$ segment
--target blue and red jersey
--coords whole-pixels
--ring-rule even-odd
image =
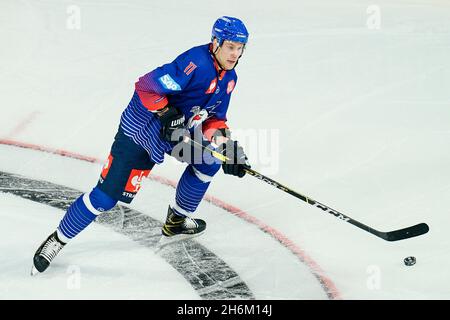
[[[163,162],[165,153],[170,153],[174,145],[160,139],[159,133],[161,126],[160,122],[154,113],[167,105],[178,108],[185,116],[187,124],[189,119],[201,113],[207,119],[203,122],[202,129],[205,137],[210,140],[213,132],[221,128],[227,128],[226,121],[226,114],[229,104],[231,94],[237,82],[237,76],[235,70],[225,71],[220,71],[217,62],[211,52],[210,43],[192,48],[180,55],[172,62],[159,67],[139,78],[135,85],[135,92],[129,104],[122,114],[120,125],[126,135],[148,152],[152,161],[159,163]]]

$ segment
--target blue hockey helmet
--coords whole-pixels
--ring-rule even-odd
[[[240,19],[232,17],[227,16],[223,16],[218,18],[214,24],[212,30],[212,36],[211,41],[213,41],[216,37],[220,45],[223,45],[223,41],[227,40],[241,43],[246,44],[248,40],[249,34],[244,24]]]

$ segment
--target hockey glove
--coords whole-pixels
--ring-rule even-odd
[[[182,135],[174,135],[174,132],[179,129],[184,129],[185,116],[180,110],[175,107],[166,107],[157,113],[157,115],[161,123],[161,138],[169,142],[178,142],[182,139]],[[181,139],[177,139],[178,136]]]
[[[243,177],[246,173],[244,168],[250,168],[250,164],[249,164],[247,156],[245,154],[243,149],[238,142],[230,139],[225,143],[221,147],[222,150],[218,149],[230,160],[223,162],[222,166],[224,173],[240,177]]]

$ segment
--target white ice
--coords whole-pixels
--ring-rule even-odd
[[[363,0],[255,1],[194,1],[57,1],[3,0],[0,5],[0,139],[9,139],[69,151],[105,160],[122,113],[130,98],[137,78],[195,45],[209,42],[211,24],[221,15],[234,15],[246,21],[251,40],[237,68],[239,79],[228,114],[229,125],[243,143],[255,169],[378,230],[392,230],[423,222],[430,226],[429,234],[398,242],[386,242],[252,178],[238,179],[218,173],[207,193],[236,206],[279,231],[307,253],[335,285],[343,299],[449,299],[450,241],[446,231],[450,224],[450,60],[450,2],[442,0],[380,0],[375,2]],[[92,225],[63,251],[48,271],[36,279],[29,276],[32,253],[65,213],[7,194],[0,194],[1,236],[0,299],[16,298],[199,299],[198,295],[175,270],[169,268],[157,255],[102,226]],[[310,270],[282,245],[252,225],[206,203],[200,206],[198,215],[208,220],[208,233],[198,240],[230,265],[250,287],[258,299],[326,299]],[[38,152],[0,145],[0,171],[17,173],[87,191],[95,184],[101,166]],[[174,190],[148,181],[132,206],[162,221]],[[185,168],[169,159],[153,173],[176,181]],[[81,269],[81,286],[73,288],[71,266]],[[402,260],[411,254],[417,258],[416,266],[406,267]],[[264,133],[275,142],[264,140]]]

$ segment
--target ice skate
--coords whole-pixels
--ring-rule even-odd
[[[160,240],[157,245],[156,250],[159,251],[163,247],[167,245],[172,243],[190,239],[194,238],[203,234],[206,228],[206,222],[201,219],[193,219],[189,217],[184,216],[180,216],[174,213],[173,209],[169,205],[166,221],[162,228],[162,235]]]
[[[66,244],[59,240],[57,236],[57,232],[56,231],[50,235],[40,246],[35,253],[33,260],[33,264],[31,272],[32,276],[43,272],[47,269],[51,262],[65,245]]]

